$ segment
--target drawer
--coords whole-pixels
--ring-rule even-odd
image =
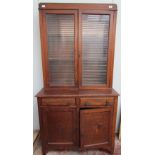
[[[83,106],[102,106],[106,105],[106,98],[81,98],[80,101],[80,105]]]
[[[42,98],[42,105],[47,105],[60,106],[58,105],[63,106],[75,106],[76,102],[75,104],[75,98]]]
[[[105,97],[103,98],[81,98],[80,101],[80,106],[105,106],[113,104],[114,100],[114,98],[112,97]]]

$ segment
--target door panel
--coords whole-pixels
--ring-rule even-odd
[[[111,33],[113,24],[113,14],[110,12],[105,12],[101,10],[81,10],[80,13],[80,19],[79,46],[80,56],[79,63],[79,67],[81,74],[79,75],[80,81],[80,88],[85,88],[108,87],[110,82],[109,77],[111,76],[112,72],[111,68],[112,64],[112,52],[113,52],[111,48],[113,40],[112,41],[112,36],[113,34]]]
[[[76,128],[77,122],[76,109],[62,108],[53,108],[47,107],[49,108],[44,107],[43,109],[42,107],[43,117],[43,132],[45,136],[46,142],[47,147],[51,147],[54,149],[60,149],[60,148],[64,149],[73,148],[77,147],[77,132]]]
[[[85,85],[90,86],[95,85],[106,84],[107,82],[107,71],[108,51],[108,42],[109,22],[109,15],[99,15],[83,14],[82,17],[82,62],[83,66],[82,71],[82,84]]]
[[[44,32],[45,40],[44,38],[46,48],[43,49],[44,51],[46,65],[45,68],[46,72],[45,73],[48,86],[53,87],[61,87],[59,86],[73,87],[76,85],[77,81],[77,28],[77,11],[75,10],[47,10],[46,12],[45,10],[45,15],[43,16],[44,24],[45,30],[44,28]]]
[[[84,109],[80,111],[80,126],[81,144],[81,148],[105,148],[110,150],[111,140],[111,134],[112,116],[112,107],[106,107],[108,108],[98,109]]]

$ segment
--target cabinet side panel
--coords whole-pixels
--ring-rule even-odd
[[[46,35],[45,20],[44,18],[45,18],[44,10],[39,10],[39,15],[40,29],[40,33],[41,45],[42,61],[43,74],[44,86],[47,87],[48,87],[48,77],[47,62],[47,44],[46,46],[47,42]]]

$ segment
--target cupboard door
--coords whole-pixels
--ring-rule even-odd
[[[48,150],[48,148],[57,149],[65,149],[76,148],[77,146],[77,126],[76,128],[77,122],[76,109],[72,108],[57,108],[46,107],[42,108],[43,128],[44,140]]]
[[[101,148],[110,150],[111,146],[112,130],[111,131],[112,121],[112,108],[110,107],[106,107],[108,108],[98,109],[88,109],[84,110],[84,109],[80,111],[80,134],[81,144],[81,148]]]
[[[44,52],[45,58],[46,56],[45,61],[47,61],[45,72],[46,76],[47,83],[45,83],[49,86],[57,87],[62,86],[70,86],[72,87],[76,85],[77,78],[76,75],[77,62],[76,57],[76,50],[77,40],[76,42],[77,34],[77,27],[76,29],[77,23],[77,12],[72,10],[48,10],[50,11],[46,11],[45,15],[44,15],[46,35],[47,35],[45,39],[46,46],[46,50],[42,49],[45,50],[46,54]]]
[[[80,48],[81,54],[80,63],[81,75],[80,79],[81,81],[81,85],[84,87],[106,87],[109,83],[109,74],[108,70],[110,70],[109,66],[111,60],[110,55],[112,43],[111,37],[112,33],[110,33],[111,29],[112,20],[112,16],[109,12],[97,11],[91,11],[83,10],[82,12],[81,10],[80,21],[81,21],[80,26]]]

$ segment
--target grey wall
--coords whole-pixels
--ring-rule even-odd
[[[116,3],[118,6],[117,25],[116,36],[116,38],[115,57],[114,64],[113,86],[113,88],[117,90],[119,93],[120,95],[121,91],[121,81],[120,77],[121,73],[121,32],[121,26],[120,24],[121,20],[120,15],[120,11],[121,1],[119,0],[76,0],[52,0],[34,0],[33,13],[33,38],[34,36],[33,41],[34,41],[33,46],[33,70],[33,94],[35,97],[35,95],[43,86],[42,68],[41,59],[41,50],[40,39],[39,22],[38,3],[43,2],[48,2],[67,3],[111,3]],[[39,129],[38,113],[37,104],[36,98],[34,97],[33,104],[33,129]],[[119,122],[120,120],[120,113],[121,101],[119,96],[118,105],[117,124],[116,132],[117,131],[118,131]]]

